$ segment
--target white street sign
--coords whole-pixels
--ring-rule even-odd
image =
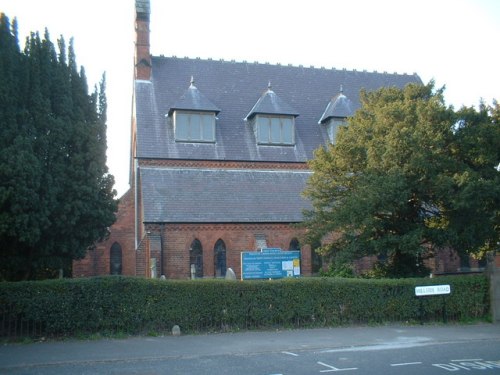
[[[419,286],[415,287],[415,295],[418,296],[439,295],[450,294],[451,290],[450,285],[435,285],[429,286],[431,285],[427,286]]]

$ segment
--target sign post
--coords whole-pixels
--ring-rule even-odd
[[[420,298],[420,314],[421,324],[423,324],[423,317],[424,313],[423,306],[423,300],[421,297],[441,295],[443,303],[443,307],[442,311],[443,321],[445,323],[447,322],[446,311],[446,302],[445,295],[449,295],[451,292],[451,288],[449,284],[445,284],[441,285],[437,285],[419,286],[415,287],[415,296]]]

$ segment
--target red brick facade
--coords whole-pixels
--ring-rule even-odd
[[[218,240],[223,240],[226,248],[226,264],[228,268],[232,268],[239,279],[241,275],[241,266],[240,259],[242,251],[251,251],[257,249],[256,237],[265,238],[267,247],[278,247],[284,249],[289,249],[291,240],[300,238],[303,232],[292,225],[280,224],[157,224],[145,226],[146,235],[135,250],[134,235],[134,209],[131,190],[121,200],[117,221],[111,229],[111,234],[107,240],[97,245],[95,249],[90,251],[85,259],[73,263],[73,277],[79,277],[105,275],[110,275],[110,248],[116,242],[122,247],[122,274],[152,277],[151,268],[156,270],[155,276],[159,277],[162,273],[166,278],[179,279],[185,279],[190,278],[190,246],[196,238],[201,243],[203,251],[203,276],[208,278],[215,277],[215,271],[214,246]],[[309,246],[301,246],[301,265],[302,275],[307,276],[311,275],[311,250]],[[151,261],[156,261],[156,265],[152,265]]]
[[[94,249],[90,250],[85,258],[79,261],[73,262],[73,277],[83,277],[103,275],[110,275],[110,249],[115,242],[120,245],[122,252],[122,274],[127,275],[136,275],[136,256],[134,234],[134,214],[135,208],[134,203],[133,190],[129,189],[120,199],[119,207],[115,224],[110,229],[110,235],[106,240],[97,244]]]
[[[211,278],[215,276],[215,260],[214,247],[218,240],[223,240],[226,250],[226,266],[233,269],[239,279],[241,275],[241,266],[240,259],[242,251],[251,251],[257,249],[256,237],[264,237],[268,247],[277,247],[288,250],[292,240],[300,238],[303,232],[289,224],[270,224],[158,224],[146,226],[147,236],[137,252],[137,275],[148,276],[145,271],[151,268],[151,263],[148,264],[148,259],[156,259],[156,272],[157,278],[162,272],[168,279],[185,279],[191,277],[190,266],[190,249],[194,240],[201,241],[203,257],[203,277]],[[301,250],[301,266],[303,275],[311,275],[311,252],[309,246],[303,246]],[[163,246],[163,255],[161,251]]]
[[[135,64],[135,75],[137,79],[144,80],[149,80],[151,76],[151,68],[150,45],[149,15],[148,13],[138,13],[137,16],[135,25],[136,35]]]
[[[226,266],[233,269],[237,277],[241,276],[240,252],[256,250],[259,246],[255,238],[263,238],[267,247],[290,248],[290,244],[293,239],[300,240],[304,233],[302,229],[296,228],[293,224],[273,223],[248,223],[196,224],[142,224],[139,218],[137,246],[135,238],[136,227],[134,220],[135,215],[142,217],[141,205],[139,200],[137,213],[134,204],[136,198],[133,187],[121,198],[115,224],[111,227],[108,239],[96,245],[95,249],[89,251],[85,258],[73,263],[73,277],[85,277],[111,274],[110,249],[116,243],[120,245],[122,252],[122,274],[148,277],[164,275],[168,278],[181,279],[190,278],[190,246],[196,238],[200,242],[203,250],[203,277],[215,277],[214,258],[214,246],[218,240],[222,240],[226,248]],[[181,167],[205,167],[226,168],[242,167],[241,163],[200,162],[182,161],[145,161],[143,165],[152,165],[156,164]],[[301,267],[302,275],[311,275],[311,247],[306,245],[301,247]],[[276,168],[275,164],[243,163],[245,167],[256,168]],[[298,169],[305,165],[292,165]]]
[[[201,160],[173,160],[153,159],[139,160],[139,166],[157,166],[168,167],[191,168],[203,168],[226,169],[257,169],[264,170],[262,169],[283,170],[309,170],[307,163],[288,163],[266,162],[236,161]]]

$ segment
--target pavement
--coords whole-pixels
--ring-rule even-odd
[[[333,349],[361,347],[378,347],[385,348],[410,346],[416,344],[457,342],[488,341],[500,341],[500,324],[484,324],[462,325],[369,326],[334,328],[267,331],[251,331],[231,333],[153,337],[132,337],[124,339],[74,340],[38,342],[27,344],[4,344],[0,346],[0,374],[15,366],[32,366],[74,363],[109,362],[131,360],[163,360],[218,355],[233,355],[253,353],[286,352],[298,353],[327,347]]]

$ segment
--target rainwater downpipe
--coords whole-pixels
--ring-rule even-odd
[[[161,224],[160,235],[160,276],[163,277],[164,277],[164,235],[165,224],[163,223]]]

